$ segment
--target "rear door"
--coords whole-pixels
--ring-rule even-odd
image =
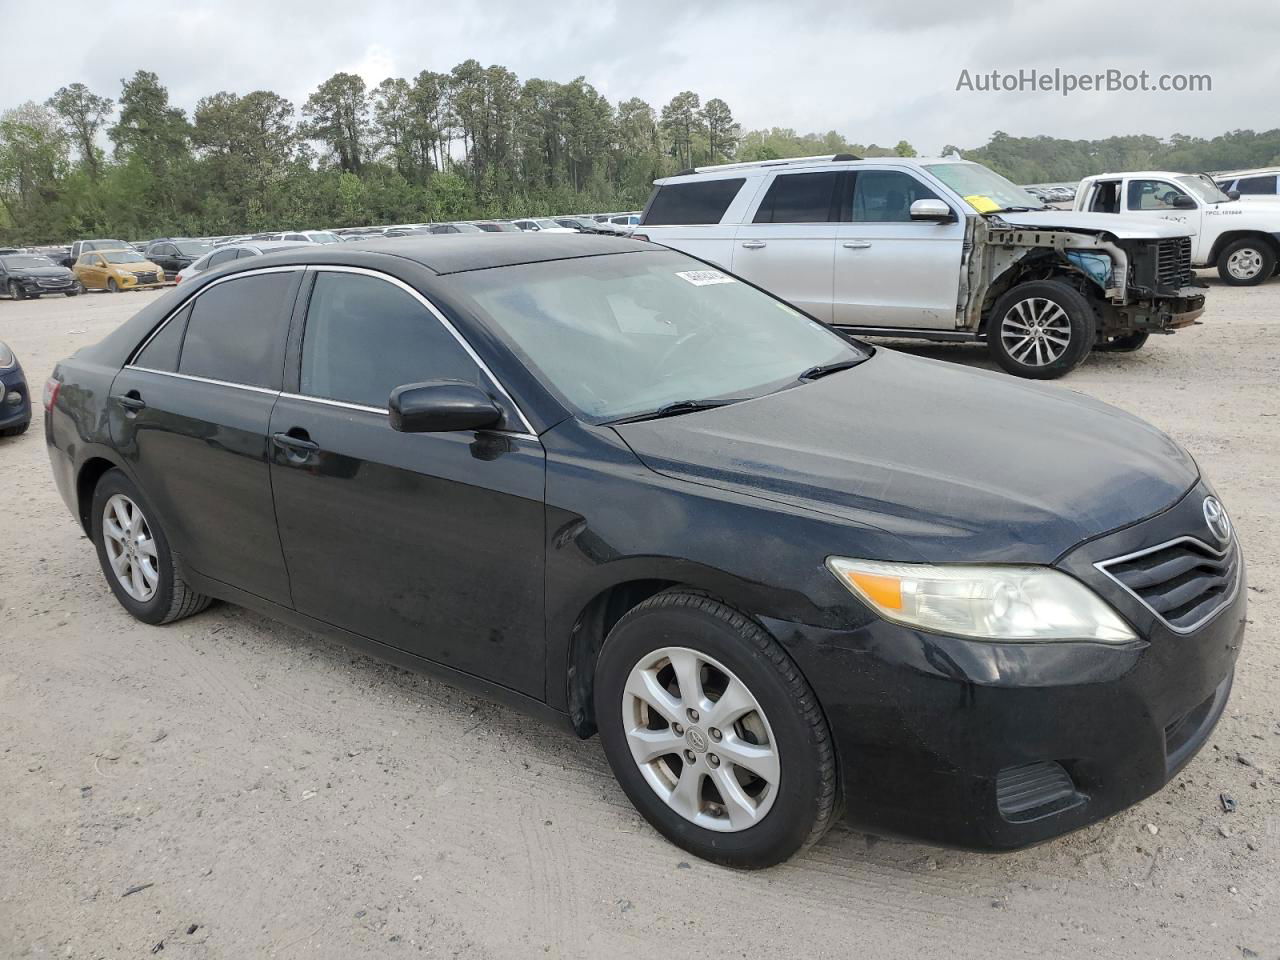
[[[315,268],[305,319],[284,393],[271,416],[272,476],[277,516],[297,609],[307,615],[448,666],[541,698],[545,688],[543,595],[545,466],[543,447],[506,398],[509,421],[503,429],[426,434],[400,433],[389,426],[386,407],[393,387],[436,379],[467,380],[499,395],[495,383],[453,331],[416,291],[384,275],[356,269]]]
[[[825,322],[832,322],[833,274],[840,184],[846,175],[837,169],[818,172],[777,173],[772,176],[748,222],[738,227],[733,247],[731,270]]]
[[[304,272],[300,268],[269,268],[213,282],[155,332],[114,381],[109,406],[112,436],[180,555],[196,572],[283,605],[290,605],[290,591],[277,531],[270,484],[267,431],[282,382],[284,349],[289,315]]]
[[[941,330],[955,330],[956,326],[965,230],[965,217],[953,208],[954,217],[949,222],[913,221],[910,217],[910,205],[918,199],[944,199],[912,173],[903,170],[860,166],[846,185],[839,225],[836,232],[834,280],[834,321],[836,325]]]
[[[172,279],[180,268],[177,262],[177,248],[171,243],[164,242],[152,245],[147,251],[145,255],[147,259],[161,267],[164,272],[165,279]]]

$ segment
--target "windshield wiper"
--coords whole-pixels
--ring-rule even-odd
[[[1043,211],[1053,209],[1047,205],[1043,205],[1038,207],[1020,206],[1012,206],[999,208],[990,212],[994,213],[1019,212],[1032,212]]]
[[[656,410],[608,421],[611,424],[618,424],[653,420],[716,408],[739,402],[744,398],[717,400],[685,400],[669,403],[656,409]]]
[[[796,378],[800,381],[810,381],[819,379],[830,374],[851,368],[863,362],[866,357],[852,359],[814,366],[806,370]]]

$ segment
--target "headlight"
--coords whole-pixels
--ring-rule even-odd
[[[928,631],[992,641],[1025,642],[1078,640],[1120,644],[1136,640],[1136,635],[1104,601],[1082,583],[1059,571],[1039,566],[893,563],[830,557],[826,565],[840,581],[884,618]]]
[[[8,369],[16,365],[16,356],[8,346],[4,343],[0,341],[0,369]]]

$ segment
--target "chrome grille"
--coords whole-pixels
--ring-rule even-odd
[[[1238,544],[1233,540],[1225,550],[1218,550],[1193,537],[1183,537],[1145,550],[1097,563],[1097,567],[1136,597],[1172,629],[1178,632],[1190,632],[1202,625],[1233,599],[1238,589],[1241,563]]]
[[[61,288],[69,286],[71,281],[65,278],[38,278],[36,284],[42,288]]]
[[[1156,274],[1158,285],[1167,287],[1179,288],[1192,282],[1191,251],[1191,238],[1187,237],[1178,238],[1166,238],[1158,241],[1156,261]]]
[[[154,272],[134,272],[134,275],[140,283],[152,283],[157,282],[157,274]]]

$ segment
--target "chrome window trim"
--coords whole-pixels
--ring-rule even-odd
[[[399,279],[369,268],[338,265],[311,264],[306,268],[313,272],[349,273],[370,276],[388,283],[406,292],[428,310],[452,336],[516,413],[525,431],[495,431],[504,433],[536,437],[536,432],[522,410],[489,367],[443,313],[426,297],[410,285]],[[305,395],[303,399],[314,399]]]
[[[1095,562],[1093,566],[1132,597],[1169,629],[1178,634],[1191,634],[1214,618],[1233,602],[1239,591],[1243,562],[1238,542],[1233,533],[1231,541],[1226,547],[1219,549],[1194,536],[1185,535],[1124,555]],[[1237,560],[1234,579],[1230,590],[1213,610],[1191,625],[1183,627],[1175,626],[1106,568],[1174,546],[1181,543],[1190,543],[1202,548],[1221,559],[1227,559],[1233,552]]]
[[[271,396],[280,396],[280,391],[269,388],[220,380],[175,372],[157,370],[132,364],[125,364],[127,369],[218,386],[224,386],[263,394]]]

